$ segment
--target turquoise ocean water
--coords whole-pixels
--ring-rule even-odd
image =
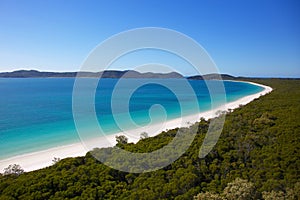
[[[6,158],[18,155],[46,149],[53,147],[79,142],[80,140],[76,130],[72,112],[72,95],[74,80],[73,78],[34,78],[0,79],[0,159]],[[211,109],[211,99],[208,90],[204,81],[196,80],[191,80],[189,83],[195,93],[192,94],[183,88],[177,87],[180,94],[175,94],[167,87],[157,84],[147,84],[140,87],[131,95],[129,105],[125,105],[122,95],[117,96],[116,103],[121,108],[128,108],[133,121],[137,124],[141,126],[148,124],[151,120],[149,114],[149,109],[154,105],[159,104],[164,108],[167,116],[167,120],[177,118],[182,115],[180,107],[180,103],[185,105],[186,110],[184,115],[193,114],[199,111],[199,110],[189,105],[195,105],[190,103],[194,94],[196,94],[198,105],[201,111],[206,111]],[[127,110],[120,109],[112,115],[111,103],[112,93],[119,79],[101,79],[95,97],[95,108],[99,123],[106,134],[111,134],[121,131],[116,123],[113,116],[117,116],[126,129],[130,129],[130,123],[128,123],[128,116],[123,113]],[[234,101],[245,96],[257,93],[263,90],[263,88],[247,83],[224,81],[227,102]],[[126,79],[128,84],[122,85],[122,93],[125,94],[130,87],[141,79]],[[173,79],[158,80],[167,83],[176,87],[179,80]],[[160,121],[160,114],[154,115],[152,120]],[[94,124],[86,123],[87,129]],[[178,101],[178,95],[181,97],[181,102]],[[85,79],[88,86],[89,79]],[[214,80],[209,82],[214,85]]]

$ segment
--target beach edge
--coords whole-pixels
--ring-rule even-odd
[[[80,142],[72,144],[56,147],[45,150],[35,152],[16,156],[6,159],[0,160],[0,174],[7,167],[11,164],[17,164],[21,166],[26,172],[32,171],[44,168],[53,165],[53,161],[54,157],[62,159],[72,157],[84,156],[88,151],[92,150],[91,148],[87,148],[85,144]],[[176,128],[183,127],[187,127],[196,122],[200,120],[201,117],[208,119],[212,118],[217,116],[220,111],[224,111],[233,110],[243,105],[245,105],[256,99],[269,93],[273,90],[270,86],[268,86],[248,81],[233,81],[236,82],[243,82],[258,86],[264,88],[262,91],[254,94],[243,97],[235,101],[227,103],[215,109],[208,111],[170,120],[161,124],[157,124],[150,126],[155,130],[160,130],[148,135],[152,137],[159,134],[164,131]],[[117,133],[110,135],[105,136],[106,140],[103,140],[103,137],[93,139],[95,146],[99,148],[111,147],[116,145],[115,136],[120,135],[124,135],[129,138],[129,142],[133,142],[135,143],[139,141],[139,133],[145,132],[143,130],[151,127],[144,127],[140,129],[131,130],[124,134],[123,132]],[[225,81],[231,81],[230,79]],[[99,140],[102,139],[102,142]]]

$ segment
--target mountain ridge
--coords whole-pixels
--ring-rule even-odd
[[[238,78],[227,74],[217,74],[215,73],[203,75],[190,76],[186,77],[176,72],[162,73],[147,72],[143,73],[132,70],[126,70],[122,71],[118,70],[107,70],[99,72],[46,72],[35,70],[16,70],[18,71],[6,72],[0,72],[0,78],[73,78],[77,77],[86,78],[95,78],[99,77],[104,78],[186,78],[190,80],[218,80],[222,79],[229,80],[233,80]]]

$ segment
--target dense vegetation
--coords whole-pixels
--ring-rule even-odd
[[[85,157],[69,158],[58,161],[51,167],[27,173],[15,173],[0,176],[0,199],[193,199],[196,195],[195,199],[298,199],[300,185],[299,181],[300,155],[300,122],[299,118],[300,110],[300,80],[268,79],[250,80],[271,86],[275,91],[227,114],[223,132],[216,146],[203,160],[198,157],[199,150],[208,127],[209,121],[204,120],[190,128],[198,128],[198,133],[188,151],[172,164],[160,170],[139,174],[121,172],[110,168],[100,163],[89,152]],[[150,152],[167,144],[176,135],[176,130],[170,130],[152,138],[146,137],[136,144],[119,143],[118,146],[133,152]]]

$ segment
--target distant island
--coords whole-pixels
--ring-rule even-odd
[[[226,74],[218,74],[214,73],[212,74],[208,74],[201,76],[202,75],[192,76],[188,77],[188,79],[193,80],[219,80],[220,78],[224,80],[234,80],[239,78],[237,77],[236,77]]]
[[[233,80],[238,78],[227,74],[208,74],[201,76],[201,75],[185,77],[177,72],[163,73],[157,73],[149,72],[143,73],[132,70],[126,70],[122,71],[114,70],[108,70],[100,72],[43,72],[35,70],[17,70],[19,71],[8,72],[4,72],[0,73],[0,78],[73,78],[77,77],[88,78],[94,78],[98,77],[105,78],[186,78],[192,80],[213,80],[220,79],[220,77],[225,80]]]
[[[175,72],[167,73],[151,73],[153,72],[142,73],[132,70],[119,71],[117,70],[110,70],[99,72],[42,72],[35,70],[19,70],[17,71],[0,73],[0,77],[3,78],[70,78],[74,77],[93,78],[99,77],[104,78],[122,78],[120,77],[127,78],[182,78],[184,77],[180,74]]]

